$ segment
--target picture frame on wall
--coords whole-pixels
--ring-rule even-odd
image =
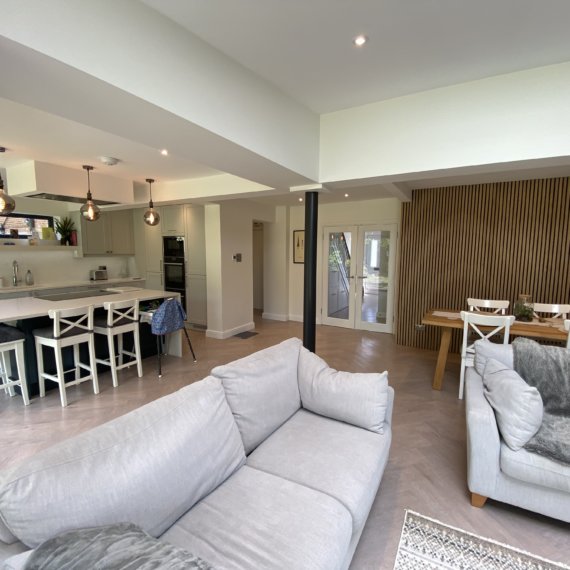
[[[293,263],[304,264],[304,253],[305,231],[303,230],[293,230]]]

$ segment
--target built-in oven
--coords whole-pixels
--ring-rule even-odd
[[[186,296],[185,273],[185,250],[184,237],[180,236],[165,236],[163,239],[163,259],[164,287],[165,291],[169,291],[179,293],[181,298],[181,304],[186,312]]]

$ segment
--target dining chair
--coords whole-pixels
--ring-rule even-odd
[[[511,315],[484,314],[470,311],[461,311],[460,315],[464,323],[461,356],[461,364],[459,394],[459,399],[463,399],[464,387],[465,370],[467,366],[473,366],[474,354],[475,354],[474,343],[476,341],[471,342],[470,333],[475,333],[476,340],[484,339],[489,340],[495,335],[502,334],[502,344],[509,344],[510,328],[514,322],[515,317]],[[479,327],[485,327],[484,331]],[[489,326],[492,330],[487,331]]]
[[[23,397],[24,405],[29,405],[29,399],[26,378],[24,351],[25,334],[15,327],[3,324],[0,324],[0,354],[1,358],[0,377],[0,388],[7,392],[11,397],[15,396],[14,386],[19,386]],[[12,350],[15,354],[15,360],[17,371],[17,379],[13,379],[10,360],[10,354]]]
[[[566,319],[564,322],[564,325],[567,332],[568,330],[568,336],[566,346],[566,348],[570,349],[570,320]]]
[[[536,318],[542,318],[539,314],[543,314],[548,315],[548,318],[553,318],[568,319],[568,315],[570,312],[570,304],[556,304],[538,303],[534,303],[533,310],[533,316]]]
[[[45,397],[45,379],[55,382],[59,385],[61,404],[63,408],[67,406],[66,388],[91,380],[93,384],[93,390],[95,394],[99,394],[99,388],[96,365],[93,332],[93,323],[94,307],[90,305],[77,308],[57,310],[49,310],[48,315],[53,321],[53,326],[34,330],[39,383],[40,397]],[[53,348],[55,354],[56,374],[45,373],[44,367],[43,347]],[[73,353],[74,367],[64,371],[63,358],[63,349],[67,347],[73,347]],[[84,343],[88,344],[89,363],[81,362],[79,346]],[[74,380],[66,382],[65,375],[74,371]],[[89,371],[88,375],[81,377],[81,369]]]
[[[468,297],[467,302],[470,311],[488,314],[500,314],[504,315],[509,307],[510,303],[508,300],[493,300],[469,298]]]
[[[108,315],[94,318],[93,333],[106,336],[108,347],[108,359],[96,358],[96,362],[111,368],[113,387],[118,387],[117,371],[130,366],[136,363],[138,378],[143,377],[139,328],[139,303],[138,299],[124,301],[107,302],[103,305]],[[133,352],[124,349],[124,341],[123,334],[132,332],[133,340]],[[115,336],[117,340],[117,351],[115,351]],[[130,357],[125,361],[124,356]]]

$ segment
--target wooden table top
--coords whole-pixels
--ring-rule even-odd
[[[545,323],[537,320],[530,322],[515,321],[509,330],[511,335],[566,342],[569,333],[564,328],[564,321],[561,319],[545,319]],[[434,309],[425,313],[422,319],[422,324],[458,329],[463,329],[463,322],[460,317],[460,311],[456,311],[448,309]]]

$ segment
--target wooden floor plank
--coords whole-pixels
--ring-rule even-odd
[[[472,507],[466,483],[466,443],[464,402],[457,399],[459,364],[457,355],[450,355],[444,375],[443,390],[433,391],[431,385],[438,352],[397,346],[390,335],[325,326],[318,326],[316,338],[317,353],[336,369],[366,372],[388,370],[391,385],[395,388],[394,435],[389,463],[352,564],[351,570],[387,570],[392,568],[406,507],[443,522],[514,546],[554,560],[568,563],[570,559],[570,533],[568,524],[489,500],[482,509]],[[44,399],[34,398],[31,405],[24,409],[20,398],[13,398],[0,394],[0,469],[15,464],[38,450],[114,418],[206,376],[213,366],[231,361],[293,336],[302,337],[302,324],[291,322],[265,321],[256,316],[256,335],[248,339],[233,338],[225,340],[207,339],[203,332],[190,332],[199,363],[193,364],[186,346],[183,358],[167,357],[163,363],[163,379],[157,380],[155,358],[143,360],[144,376],[138,380],[134,367],[119,373],[119,388],[113,389],[109,372],[100,376],[101,394],[93,395],[86,383],[68,390],[69,407],[64,409],[60,406],[57,390],[51,390]]]

